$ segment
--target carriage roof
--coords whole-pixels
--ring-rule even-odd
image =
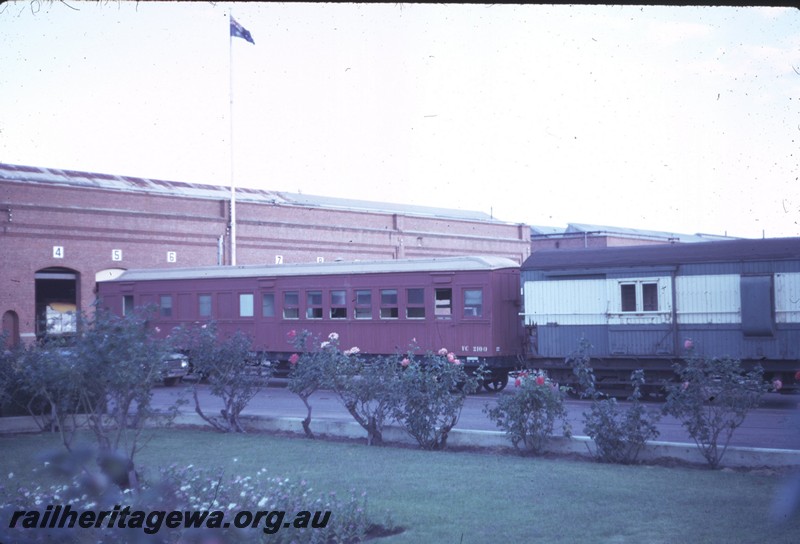
[[[520,264],[508,258],[493,256],[461,256],[424,259],[415,259],[313,263],[270,265],[212,266],[204,267],[151,269],[130,269],[112,281],[123,282],[161,280],[264,277],[339,275],[411,272],[446,272],[469,271],[488,271],[512,268],[517,270]]]
[[[685,244],[661,244],[590,249],[560,249],[535,251],[522,265],[522,270],[548,270],[582,268],[627,267],[689,264],[694,263],[724,263],[754,261],[775,261],[800,260],[800,238],[744,239]]]

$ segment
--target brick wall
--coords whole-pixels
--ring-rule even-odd
[[[35,272],[52,266],[75,271],[79,277],[79,309],[89,310],[94,300],[95,274],[108,269],[187,267],[217,264],[221,237],[224,265],[230,263],[229,202],[223,198],[191,197],[68,183],[21,179],[17,172],[14,179],[0,179],[0,316],[14,311],[19,319],[19,331],[24,340],[32,338],[35,328]],[[237,200],[237,264],[272,264],[280,257],[284,263],[327,260],[371,260],[473,254],[500,255],[522,262],[530,252],[529,228],[525,225],[386,212],[339,209]],[[63,247],[62,257],[54,257],[54,247]]]

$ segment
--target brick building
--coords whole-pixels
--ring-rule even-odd
[[[68,332],[74,327],[74,312],[92,308],[96,282],[130,268],[185,267],[231,263],[230,188],[15,165],[0,163],[0,311],[4,330],[13,340],[29,340],[46,330]],[[357,201],[241,188],[236,190],[236,264],[244,264],[392,259],[473,254],[506,256],[521,263],[530,253],[530,227],[503,222],[479,212]]]
[[[573,223],[570,223],[566,228],[535,226],[531,226],[531,251],[535,252],[543,249],[574,249],[635,246],[659,244],[707,242],[718,240],[733,239],[725,236],[706,234],[684,234],[668,232]]]

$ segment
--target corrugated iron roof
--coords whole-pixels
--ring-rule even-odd
[[[223,278],[309,276],[352,274],[412,272],[441,272],[479,270],[517,269],[519,265],[511,259],[494,256],[464,256],[423,259],[383,260],[379,261],[358,261],[306,264],[220,266],[156,269],[131,269],[111,281],[123,282],[157,280],[183,280],[205,278]]]
[[[565,233],[565,229],[562,227],[538,226],[530,226],[532,236],[541,236],[545,237],[552,236],[561,236]]]
[[[191,198],[223,200],[230,198],[230,187],[216,186],[193,183],[114,175],[0,163],[0,180],[28,183],[59,184],[92,188],[164,195]],[[504,224],[485,212],[368,201],[291,193],[276,191],[236,187],[236,200],[264,204],[273,204],[373,212],[378,213],[390,213],[486,222]]]
[[[654,238],[676,240],[682,243],[697,243],[718,240],[730,240],[736,238],[719,235],[713,235],[697,233],[695,234],[688,234],[671,232],[597,225],[577,223],[570,223],[565,231],[568,233],[602,233],[612,235],[616,235],[639,238]]]
[[[647,240],[675,241],[683,243],[695,243],[719,240],[731,240],[736,238],[726,236],[700,233],[694,234],[688,234],[669,232],[599,225],[576,223],[569,223],[567,228],[538,226],[531,226],[531,233],[533,237],[546,238],[557,238],[572,237],[584,235],[603,236],[609,236]]]
[[[743,239],[685,244],[667,244],[586,249],[571,249],[543,250],[533,253],[522,265],[523,270],[585,269],[591,268],[648,266],[699,263],[781,260],[800,260],[800,237],[787,238]]]

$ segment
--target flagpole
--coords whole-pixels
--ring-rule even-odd
[[[234,166],[233,126],[233,70],[232,66],[233,60],[232,48],[233,36],[229,30],[229,108],[229,119],[230,123],[229,134],[230,156],[230,177],[231,205],[230,209],[231,255],[230,262],[231,266],[236,266],[236,206],[235,189]],[[229,25],[232,18],[232,10],[229,9]]]
[[[239,37],[254,45],[255,43],[250,32],[233,19],[232,14],[232,8],[229,8],[229,95],[230,107],[229,114],[230,126],[229,130],[230,156],[230,176],[231,198],[230,221],[231,245],[231,252],[230,265],[235,267],[237,254],[236,245],[236,197],[235,193],[234,158],[233,93],[233,37]]]

